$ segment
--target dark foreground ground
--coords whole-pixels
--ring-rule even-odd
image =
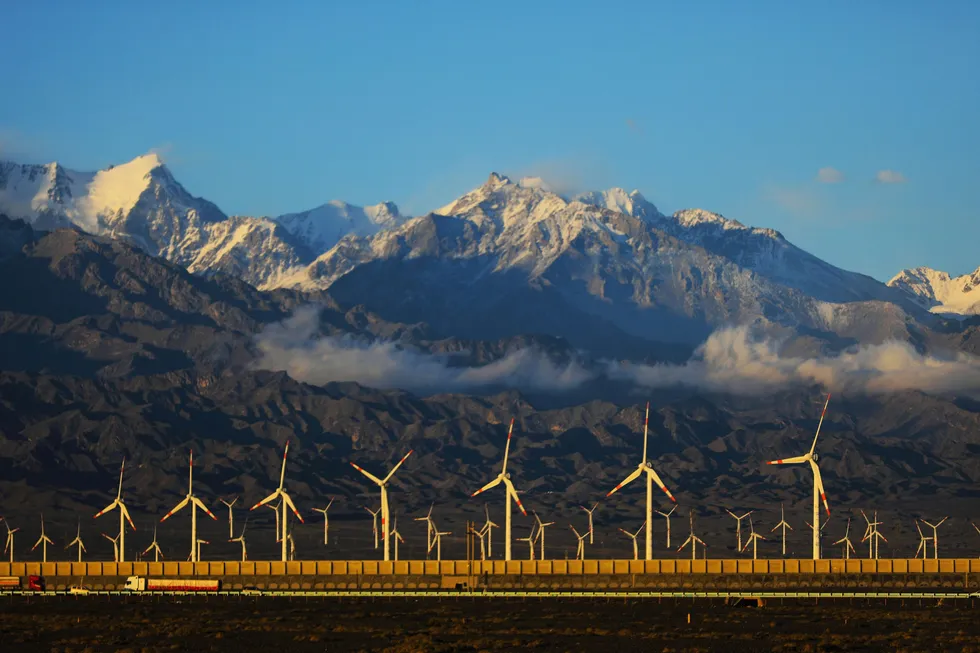
[[[0,650],[23,652],[181,651],[294,652],[317,651],[386,651],[392,653],[478,651],[808,651],[980,651],[980,603],[937,606],[935,601],[868,605],[863,603],[769,604],[758,609],[703,602],[601,601],[370,600],[194,599],[190,601],[74,598],[35,600],[0,598]]]

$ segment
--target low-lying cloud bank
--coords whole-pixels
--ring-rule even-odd
[[[449,357],[402,348],[391,342],[367,342],[349,337],[319,337],[319,308],[305,307],[283,322],[268,326],[255,338],[261,355],[255,367],[286,371],[297,380],[317,384],[339,381],[354,381],[368,386],[386,389],[395,388],[426,394],[445,392],[472,392],[499,387],[558,392],[570,390],[600,378],[629,382],[651,389],[680,386],[711,392],[754,396],[798,386],[819,385],[829,390],[871,394],[916,390],[934,394],[980,392],[980,358],[962,354],[948,360],[917,353],[908,343],[892,342],[860,348],[834,356],[809,358],[780,356],[778,342],[754,338],[747,327],[726,328],[713,333],[687,363],[650,365],[608,362],[588,368],[581,363],[557,364],[537,349],[523,349],[480,367],[452,367]]]

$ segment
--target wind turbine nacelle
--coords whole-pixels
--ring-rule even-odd
[[[818,462],[819,458],[819,455],[815,452],[814,452],[811,457],[814,462]]]
[[[504,477],[508,479],[508,481],[511,477],[511,475],[510,473],[506,473],[505,475],[504,473]]]

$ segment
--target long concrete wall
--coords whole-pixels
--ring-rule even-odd
[[[340,576],[535,576],[563,575],[580,576],[598,575],[749,574],[965,574],[980,573],[980,559],[955,559],[923,560],[919,559],[843,560],[708,560],[618,560],[472,561],[333,561],[167,562],[112,563],[108,562],[30,562],[0,563],[0,576],[93,577],[125,577],[131,575],[161,577]]]

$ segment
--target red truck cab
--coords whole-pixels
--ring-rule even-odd
[[[32,591],[45,591],[45,581],[43,577],[38,575],[30,575],[28,578],[28,589]]]

